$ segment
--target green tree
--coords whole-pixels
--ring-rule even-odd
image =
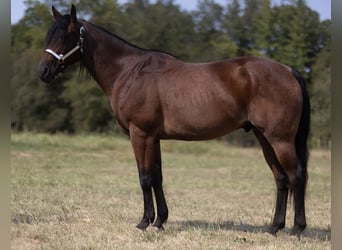
[[[117,132],[118,130],[112,110],[111,110],[109,101],[107,97],[93,79],[84,77],[84,79],[77,80],[77,73],[74,73],[74,77],[69,80],[65,81],[65,89],[62,94],[63,99],[70,107],[70,116],[69,118],[70,132],[87,132],[108,133]]]
[[[262,0],[260,10],[256,17],[256,22],[255,20],[256,26],[256,37],[255,41],[257,49],[259,50],[262,55],[266,55],[270,54],[270,46],[272,34],[271,32],[272,24],[272,16],[271,1],[269,0]]]
[[[244,34],[243,29],[242,12],[240,4],[240,1],[236,0],[232,0],[234,1],[232,3],[228,5],[227,11],[223,22],[224,24],[225,32],[230,38],[237,46],[238,48],[236,54],[238,56],[240,56],[244,54],[243,50],[243,46]]]
[[[256,47],[257,43],[257,36],[260,35],[256,32],[257,28],[257,22],[260,11],[261,13],[262,6],[262,2],[259,0],[245,0],[245,6],[242,17],[242,21],[243,37],[240,42],[241,43],[241,47],[240,49],[242,54],[247,55],[258,55],[260,54]]]
[[[320,42],[321,51],[320,51],[312,68],[312,86],[310,90],[311,99],[312,105],[312,136],[314,145],[317,146],[329,147],[331,142],[331,66],[330,62],[331,48],[331,20],[326,20],[321,23]]]
[[[41,49],[43,44],[46,33],[53,21],[48,6],[37,1],[29,0],[25,2],[27,6],[24,17],[16,24],[12,26],[11,33],[12,52],[19,53],[28,48]]]
[[[57,84],[67,78],[67,75],[58,79],[56,84],[47,86],[43,85],[36,74],[36,67],[38,63],[46,32],[52,22],[52,18],[47,5],[45,5],[37,1],[26,1],[27,7],[24,18],[17,24],[12,27],[12,56],[13,72],[11,84],[11,89],[12,101],[11,105],[12,117],[12,128],[20,130],[26,130],[52,132],[68,129],[68,119],[69,109],[66,103],[59,97],[63,91],[63,83]]]
[[[223,24],[223,7],[216,3],[212,0],[202,0],[198,2],[198,10],[193,13],[194,18],[196,25],[196,44],[193,48],[197,50],[197,61],[210,61],[214,60],[225,59],[229,57],[234,57],[236,54],[238,49],[235,43],[224,33]]]
[[[313,141],[314,145],[319,146],[323,146],[325,147],[330,146],[331,140],[331,77],[330,56],[330,52],[324,50],[319,54],[317,58],[317,63],[313,67],[312,86],[311,90],[312,114],[312,133]]]
[[[60,96],[63,91],[63,86],[62,82],[67,79],[65,76],[61,76],[54,84],[48,85],[44,85],[38,78],[36,72],[36,64],[31,62],[35,62],[39,60],[39,53],[33,49],[27,49],[20,53],[20,57],[13,61],[13,74],[11,86],[12,104],[11,102],[12,128],[19,130],[24,130],[44,132],[52,132],[68,130],[69,107]]]
[[[122,23],[121,21],[123,17],[120,6],[117,0],[101,0],[97,1],[89,0],[78,0],[80,1],[77,6],[77,10],[83,18],[85,18],[89,21],[99,26],[104,27],[109,31],[113,32],[113,33],[117,32],[122,29],[121,25]],[[70,4],[69,7],[70,9]]]
[[[238,56],[251,55],[261,55],[257,47],[257,40],[259,35],[256,31],[258,27],[258,19],[260,18],[260,14],[259,14],[262,10],[262,4],[261,0],[245,0],[243,4],[241,4],[241,1],[234,0],[227,6],[227,11],[225,16],[224,25],[226,32],[230,37],[238,46],[237,54]]]
[[[123,25],[125,28],[120,32],[125,39],[145,49],[152,49],[164,51],[172,54],[184,60],[188,60],[192,58],[192,50],[189,48],[193,45],[194,24],[191,15],[180,10],[179,6],[174,4],[173,1],[158,1],[154,4],[148,4],[148,1],[133,1],[124,5],[124,13]]]
[[[271,32],[272,36],[270,39],[270,48],[267,55],[272,58],[297,69],[305,75],[306,79],[310,80],[310,72],[316,56],[319,51],[319,29],[320,25],[319,16],[316,12],[307,7],[305,1],[301,0],[297,0],[295,5],[287,5],[275,6],[272,10],[272,27]]]

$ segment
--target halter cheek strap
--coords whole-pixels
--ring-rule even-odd
[[[83,53],[83,44],[85,29],[82,25],[80,28],[80,37],[79,41],[76,46],[64,55],[62,54],[58,54],[52,50],[51,49],[47,49],[44,51],[48,53],[51,55],[56,58],[62,69],[65,67],[64,62],[65,60],[77,51],[80,50],[81,53]]]

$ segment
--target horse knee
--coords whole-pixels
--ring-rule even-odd
[[[153,178],[151,174],[142,174],[139,176],[140,180],[140,185],[142,189],[142,190],[147,191],[145,190],[150,190],[153,184]]]

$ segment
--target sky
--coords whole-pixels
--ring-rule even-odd
[[[307,5],[312,9],[318,12],[321,20],[330,19],[331,19],[331,0],[306,0]],[[24,15],[26,6],[25,7],[24,1],[26,0],[11,0],[11,24],[14,24],[18,22]],[[182,9],[187,10],[192,10],[196,9],[198,0],[175,0],[174,2],[179,5],[180,5]],[[225,6],[229,0],[216,0],[214,1],[220,4],[220,5]],[[284,1],[285,2],[287,1],[282,0],[276,0],[272,2],[276,2],[278,4]],[[128,1],[123,0],[119,0],[120,3],[126,2]],[[151,0],[150,2],[154,2],[155,1]]]

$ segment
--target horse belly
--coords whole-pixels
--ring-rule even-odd
[[[159,84],[159,94],[163,111],[164,125],[164,137],[173,139],[196,140],[201,140],[212,139],[228,133],[241,127],[246,120],[247,111],[245,97],[246,89],[245,84],[243,84],[232,77],[220,76],[217,72],[212,69],[212,64],[193,65],[189,64],[182,68],[176,75],[170,76]],[[222,63],[224,72],[226,65]]]
[[[172,109],[165,113],[164,114],[164,133],[162,137],[170,139],[195,140],[206,140],[215,138],[224,135],[241,127],[243,120],[232,108],[229,108],[229,105],[217,102],[215,102],[210,105],[206,105],[203,103],[200,105],[189,105]]]

